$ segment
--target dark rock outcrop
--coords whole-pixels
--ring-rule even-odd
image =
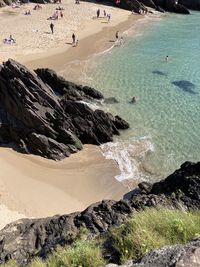
[[[200,237],[189,242],[185,245],[181,245],[167,246],[160,249],[154,250],[146,254],[140,259],[135,261],[131,261],[131,260],[124,264],[123,265],[111,264],[106,265],[106,267],[144,267],[142,266],[149,267],[199,267],[200,265]]]
[[[130,11],[134,10],[134,12],[139,13],[140,11],[141,10],[145,8],[144,5],[148,7],[150,7],[158,11],[163,12],[164,10],[176,13],[186,14],[190,13],[188,9],[193,9],[200,10],[200,0],[179,0],[177,4],[177,0],[123,0],[116,6]],[[100,0],[83,0],[81,1],[96,2],[103,3],[107,4],[107,3],[111,4],[115,6],[117,1],[113,0],[102,1]],[[2,7],[6,5],[10,5],[14,2],[16,1],[12,0],[0,0],[0,7]],[[30,2],[41,4],[51,3],[51,1],[49,0],[33,0]],[[28,0],[21,0],[22,3],[28,3]]]
[[[118,116],[114,116],[101,110],[92,110],[85,102],[93,102],[103,98],[103,95],[95,89],[85,86],[80,86],[70,82],[57,75],[54,71],[47,69],[39,69],[35,71],[37,75],[13,60],[9,60],[0,66],[0,145],[13,144],[16,150],[25,153],[30,153],[42,156],[47,158],[59,160],[81,149],[83,144],[88,143],[98,145],[105,142],[112,141],[112,136],[115,134],[119,135],[119,129],[127,129],[130,125]]]
[[[182,6],[183,5],[189,9],[200,10],[200,0],[179,0],[179,2]]]
[[[133,213],[137,210],[141,210],[146,207],[156,207],[160,206],[173,208],[177,208],[185,210],[200,210],[200,163],[194,163],[186,162],[182,167],[164,180],[153,184],[147,183],[141,183],[138,190],[134,190],[131,196],[127,199],[119,201],[106,200],[92,205],[82,212],[42,219],[24,219],[10,224],[0,231],[0,263],[4,263],[10,259],[16,259],[21,267],[31,260],[34,256],[45,257],[52,251],[57,244],[63,245],[72,243],[76,237],[81,227],[86,227],[91,233],[96,234],[105,232],[112,226],[121,224],[127,218],[129,214]]]

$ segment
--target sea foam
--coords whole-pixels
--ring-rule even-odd
[[[114,142],[111,142],[101,145],[101,149],[103,154],[107,159],[111,159],[116,161],[120,170],[120,174],[114,177],[119,181],[122,181],[128,179],[145,180],[148,175],[143,172],[142,167],[142,162],[150,153],[154,151],[154,147],[149,137],[145,136],[144,137],[134,138],[127,140],[118,140]]]

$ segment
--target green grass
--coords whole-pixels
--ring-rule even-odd
[[[76,241],[71,246],[59,247],[44,261],[37,258],[28,267],[101,267],[106,265],[106,262],[103,257],[104,252],[105,252],[102,245],[106,238],[107,242],[112,242],[113,247],[120,253],[120,262],[122,263],[129,259],[134,259],[140,257],[145,253],[153,249],[159,248],[166,245],[183,244],[195,237],[200,236],[200,213],[183,212],[178,210],[160,209],[146,209],[146,210],[136,213],[126,222],[120,226],[111,229],[109,233],[104,236],[104,240],[99,237],[87,239],[89,234],[86,228],[81,229]],[[12,261],[2,266],[7,267],[17,267],[16,263]]]
[[[103,257],[100,245],[93,239],[94,240],[79,240],[75,242],[72,246],[68,246],[64,248],[62,247],[58,247],[49,257],[46,261],[44,261],[37,259],[32,262],[33,263],[28,266],[33,267],[92,267],[98,267],[105,266],[106,263]]]
[[[177,210],[161,209],[146,209],[146,210],[133,215],[133,217],[127,222],[119,227],[112,229],[110,235],[114,248],[120,253],[120,257],[121,263],[129,259],[134,259],[140,257],[145,253],[156,248],[162,247],[166,245],[179,244],[183,244],[190,240],[196,236],[200,236],[200,213],[188,213]]]

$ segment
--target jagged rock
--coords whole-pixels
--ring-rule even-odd
[[[200,265],[200,237],[196,238],[189,242],[185,245],[181,245],[167,246],[160,249],[154,250],[144,255],[141,259],[133,261],[130,260],[122,265],[113,264],[109,264],[104,267],[161,267],[199,267]]]
[[[199,10],[200,10],[200,0],[181,0],[177,1],[180,2],[178,3],[190,9]]]
[[[59,244],[61,245],[70,244],[74,241],[79,231],[80,227],[86,227],[91,233],[96,234],[106,232],[109,228],[120,224],[125,221],[128,216],[136,211],[141,210],[145,207],[152,207],[159,206],[183,209],[186,210],[200,210],[200,163],[194,163],[186,162],[181,168],[165,179],[152,185],[143,183],[138,190],[136,194],[132,194],[130,198],[119,201],[106,200],[92,205],[82,212],[42,219],[24,219],[10,224],[0,231],[0,264],[12,259],[16,259],[21,266],[26,265],[34,256],[45,257]],[[160,254],[153,253],[155,260],[161,260]],[[162,250],[168,254],[165,255],[176,255],[166,250]],[[143,259],[143,263],[149,258],[148,254]],[[160,265],[163,266],[177,266],[175,265]],[[181,261],[181,258],[176,259]],[[178,267],[183,266],[179,264]]]
[[[154,0],[143,0],[139,1],[141,2],[146,6],[156,9],[157,9],[157,7],[153,1]]]
[[[162,13],[166,12],[165,11],[164,9],[159,6],[157,6],[156,10]]]
[[[25,153],[30,153],[53,159],[59,160],[81,149],[82,143],[99,144],[112,140],[112,136],[115,134],[119,135],[119,129],[127,129],[129,124],[118,116],[114,116],[101,110],[97,110],[93,111],[85,102],[93,102],[103,98],[103,95],[95,89],[85,86],[80,86],[70,82],[59,76],[54,71],[47,69],[40,69],[36,70],[36,74],[31,72],[26,68],[13,60],[9,60],[0,66],[0,144],[14,144],[16,150]]]
[[[157,10],[161,9],[162,12],[162,8],[163,9],[167,11],[178,13],[185,14],[190,14],[189,10],[183,5],[182,5],[175,0],[153,0],[156,6],[157,6]]]
[[[184,6],[180,4],[176,4],[174,8],[174,12],[176,13],[185,14],[190,14],[190,11]]]
[[[124,1],[120,1],[120,3],[119,7],[125,9],[132,11],[132,10],[137,13],[141,12],[140,11],[143,7],[143,6],[139,1],[135,0],[128,0]]]
[[[62,77],[56,74],[56,72],[47,68],[48,69],[36,69],[35,71],[37,75],[41,78],[44,83],[48,85],[53,89],[55,93],[57,93],[62,96],[65,95],[68,100],[82,100],[84,101],[98,99],[103,99],[103,95],[98,91],[92,88],[91,87],[78,85],[71,82],[67,81]]]

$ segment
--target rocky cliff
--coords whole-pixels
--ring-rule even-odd
[[[85,227],[93,234],[105,233],[109,228],[120,224],[125,221],[128,215],[132,214],[147,207],[162,207],[177,208],[183,210],[200,210],[200,163],[194,163],[186,162],[179,169],[162,181],[153,184],[147,183],[140,183],[138,188],[126,195],[123,200],[118,201],[106,200],[92,205],[82,212],[79,212],[67,215],[58,216],[42,219],[24,219],[10,224],[0,231],[0,263],[4,263],[10,259],[16,259],[21,266],[26,265],[34,256],[46,257],[56,245],[60,245],[71,244],[75,239],[78,234],[81,227]],[[141,262],[145,262],[148,256],[145,257]],[[164,266],[176,266],[174,265],[161,265]],[[144,265],[147,266],[154,266],[152,265]]]
[[[200,10],[200,0],[179,0],[179,3],[190,9],[199,10]]]
[[[26,68],[15,61],[10,59],[2,65],[0,65],[0,145],[12,146],[18,151],[24,153],[29,153],[56,160],[60,160],[81,149],[83,144],[94,144],[99,145],[105,142],[112,141],[113,135],[119,135],[119,129],[127,129],[129,124],[118,116],[114,116],[101,110],[92,110],[87,103],[93,103],[103,98],[103,95],[95,89],[85,86],[80,86],[70,82],[57,75],[54,71],[47,69],[37,69],[34,74]]]

